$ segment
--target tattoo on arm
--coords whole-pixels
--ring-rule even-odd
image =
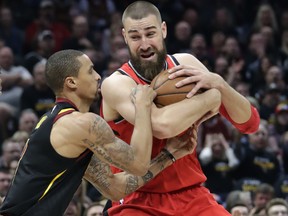
[[[107,163],[112,164],[117,167],[121,169],[126,169],[130,162],[135,160],[132,148],[126,143],[120,139],[115,136],[112,130],[106,122],[100,116],[96,116],[91,122],[89,129],[90,138],[82,139],[83,144],[87,146],[95,153],[101,158],[105,159]]]
[[[153,173],[152,172],[148,170],[148,171],[143,177],[142,175],[142,179],[144,183],[145,184],[150,181],[153,177]]]
[[[139,185],[139,181],[141,177],[142,178],[143,184],[144,185],[154,178],[155,177],[152,171],[148,170],[148,171],[144,176],[140,177],[131,175],[129,174],[126,178],[126,183],[127,181],[126,187],[125,194],[129,194],[133,192],[143,185]],[[163,152],[160,152],[158,156],[154,158],[151,162],[151,165],[158,165],[159,167],[159,172],[166,168],[165,165],[165,161],[170,160],[167,155]]]
[[[95,155],[93,155],[89,164],[87,168],[85,173],[85,177],[96,186],[102,194],[105,191],[109,191],[111,186],[110,183],[107,178],[108,177],[113,175],[110,169],[110,166],[107,164],[98,159]]]

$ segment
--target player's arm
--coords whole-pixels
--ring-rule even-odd
[[[145,175],[141,176],[133,175],[126,172],[123,172],[115,174],[111,173],[110,165],[97,158],[96,155],[93,155],[89,165],[88,166],[84,178],[90,182],[101,194],[107,198],[115,201],[119,201],[120,199],[133,192],[148,182],[153,178],[166,167],[172,164],[171,159],[162,151],[158,156],[151,161],[151,166]]]
[[[179,86],[187,84],[187,83],[196,82],[197,84],[187,96],[190,97],[194,95],[200,88],[210,89],[211,88],[215,88],[219,90],[221,94],[222,105],[220,109],[221,114],[225,116],[236,127],[243,133],[250,133],[255,132],[258,128],[260,120],[259,114],[255,107],[252,106],[248,100],[234,89],[219,75],[213,72],[209,72],[207,68],[197,59],[193,55],[187,54],[175,54],[175,56],[181,65],[175,67],[170,69],[171,74],[171,78],[178,76],[188,75],[189,77],[179,82]]]
[[[221,100],[219,91],[215,89],[212,89],[196,96],[162,108],[157,108],[153,103],[151,113],[152,127],[154,136],[160,138],[165,138],[174,137],[188,128],[195,122],[199,120],[205,114],[212,110],[216,113],[220,105]],[[109,77],[104,80],[101,87],[101,91],[103,98],[103,112],[105,120],[109,121],[117,119],[121,116],[132,124],[134,124],[135,119],[134,115],[135,109],[129,98],[130,91],[136,84],[130,77],[116,74]],[[111,91],[114,86],[118,86],[117,91]]]
[[[152,146],[152,140],[151,111],[151,105],[156,93],[151,88],[147,86],[137,86],[130,97],[135,107],[135,125],[130,145],[129,145],[115,136],[112,130],[104,119],[93,113],[83,113],[75,112],[61,118],[56,122],[52,129],[51,142],[57,152],[64,156],[71,157],[79,156],[86,148],[90,149],[99,159],[122,169],[128,172],[139,175],[144,175],[147,171],[150,165]]]
[[[112,173],[109,164],[102,161],[94,154],[86,170],[84,178],[89,181],[92,185],[100,191],[102,195],[109,199],[117,201],[124,197],[133,192],[144,185],[152,179],[158,174],[165,168],[169,166],[173,163],[169,156],[169,152],[176,160],[193,152],[197,143],[197,129],[192,127],[192,131],[188,131],[182,136],[169,139],[165,148],[170,152],[162,151],[151,161],[150,167],[146,174],[142,176],[138,176],[123,172],[115,174]]]

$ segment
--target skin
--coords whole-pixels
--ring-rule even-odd
[[[93,65],[90,59],[85,55],[78,58],[82,65],[79,72],[78,77],[68,77],[66,78],[63,90],[58,96],[70,99],[78,108],[80,112],[74,112],[59,119],[53,126],[50,139],[53,147],[62,156],[71,158],[78,156],[88,148],[102,160],[106,162],[128,171],[134,174],[142,175],[146,173],[149,167],[152,141],[150,117],[150,109],[151,103],[154,98],[155,94],[153,90],[147,86],[138,86],[131,94],[131,99],[137,110],[135,114],[138,122],[133,134],[131,147],[116,137],[111,129],[105,121],[100,116],[88,112],[90,105],[96,97],[98,88],[98,82],[101,78],[93,69]],[[140,126],[147,129],[140,131]]]
[[[177,103],[166,106],[161,109],[152,104],[151,113],[152,127],[154,136],[161,139],[173,137],[190,127],[194,123],[198,121],[207,114],[210,117],[216,114],[220,105],[221,97],[220,92],[214,88],[203,93]],[[122,31],[125,41],[129,48],[132,57],[138,58],[138,60],[142,65],[142,71],[137,71],[146,77],[150,75],[149,71],[144,69],[150,64],[156,64],[160,52],[164,50],[163,41],[167,34],[167,30],[165,22],[160,22],[154,15],[150,15],[140,20],[134,20],[128,17],[124,24],[124,28]],[[135,109],[129,98],[130,90],[136,86],[136,82],[129,77],[116,72],[104,80],[101,86],[101,91],[103,98],[103,112],[105,120],[110,121],[115,120],[121,116],[125,118],[129,123],[134,124],[135,120]],[[122,86],[116,91],[110,91],[113,86]],[[155,71],[153,76],[155,76],[161,71]],[[186,106],[186,110],[182,108]]]
[[[288,215],[288,211],[287,207],[283,206],[285,205],[278,204],[280,205],[276,205],[272,206],[269,208],[267,216],[272,216],[277,215],[286,216]]]
[[[57,153],[65,157],[72,158],[77,157],[87,149],[90,149],[94,154],[84,176],[87,180],[99,190],[103,195],[112,200],[118,200],[145,184],[162,170],[173,163],[166,153],[162,152],[150,163],[152,144],[151,105],[156,93],[147,85],[137,85],[130,93],[129,98],[135,109],[135,126],[130,145],[116,137],[106,121],[96,114],[88,112],[91,104],[94,100],[97,94],[100,77],[93,68],[92,62],[85,54],[77,59],[82,63],[79,73],[77,77],[66,77],[62,91],[57,93],[57,97],[67,98],[73,102],[79,110],[79,112],[73,112],[62,117],[55,122],[52,129],[50,139],[53,147]],[[168,142],[166,147],[174,156],[177,159],[193,152],[197,141],[197,125],[186,132],[186,136],[173,138]],[[110,169],[110,164],[127,171],[119,174],[113,175]]]

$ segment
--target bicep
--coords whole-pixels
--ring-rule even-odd
[[[104,80],[101,86],[101,91],[103,98],[104,103],[103,110],[104,115],[105,119],[109,119],[110,121],[109,115],[109,111],[113,110],[112,112],[114,111],[125,119],[132,124],[134,124],[135,108],[130,98],[131,90],[137,86],[136,82],[129,77],[128,76],[120,75],[114,75]],[[116,120],[115,116],[112,120]]]
[[[90,120],[89,128],[87,128],[89,135],[81,140],[82,144],[91,150],[98,158],[107,163],[117,167],[124,170],[132,171],[133,167],[137,161],[134,157],[134,152],[131,146],[115,136],[112,130],[104,119],[97,115],[88,117],[92,120]]]

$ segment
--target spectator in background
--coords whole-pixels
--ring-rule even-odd
[[[184,10],[183,15],[181,19],[182,20],[186,22],[190,25],[191,33],[192,34],[200,33],[204,33],[205,32],[205,28],[201,24],[201,17],[199,17],[199,13],[195,7],[189,7],[189,6]]]
[[[230,211],[231,215],[234,216],[249,216],[249,210],[247,206],[246,205],[246,204],[240,202],[238,203],[237,203],[233,206],[232,207]]]
[[[20,98],[24,87],[26,87],[33,84],[33,78],[32,76],[27,69],[22,66],[16,66],[14,63],[14,54],[11,48],[7,47],[4,47],[0,49],[0,67],[2,68],[1,72],[2,86],[2,93],[0,96],[0,102],[4,102],[10,105],[16,109],[17,110],[19,109],[20,105]]]
[[[237,36],[237,34],[234,23],[234,19],[233,15],[229,9],[224,6],[218,8],[216,8],[214,12],[216,12],[211,20],[211,25],[210,30],[211,28],[212,32],[219,31],[223,32],[225,35],[230,36]]]
[[[275,197],[281,198],[286,200],[288,203],[288,174],[286,173],[287,174],[283,175],[279,178],[274,186],[275,192]],[[284,155],[287,156],[287,155],[288,154]],[[286,168],[287,170],[287,167]]]
[[[235,150],[237,156],[240,161],[240,166],[236,169],[235,174],[237,177],[237,179],[247,178],[254,178],[259,180],[264,183],[268,183],[274,185],[277,180],[281,174],[280,165],[276,155],[272,153],[267,150],[267,146],[269,145],[268,140],[268,125],[267,121],[263,120],[260,123],[258,131],[255,133],[248,135],[248,146],[237,146],[240,148]]]
[[[5,197],[9,189],[11,181],[12,181],[12,175],[9,171],[9,168],[4,167],[0,167],[0,198],[1,198]]]
[[[56,20],[55,13],[55,6],[52,0],[41,0],[39,4],[38,12],[38,16],[29,24],[28,25],[25,31],[25,51],[26,53],[32,50],[30,48],[33,43],[33,41],[37,39],[39,33],[45,30],[49,30],[53,33],[55,41],[55,47],[54,51],[59,51],[62,47],[63,41],[67,39],[70,35],[70,32],[67,26],[60,22]]]
[[[20,145],[19,142],[11,138],[9,138],[5,140],[4,141],[2,144],[2,153],[0,157],[0,167],[4,167],[9,168],[10,162],[13,160],[18,160],[20,159],[20,155],[22,150]]]
[[[254,193],[252,193],[253,207],[250,212],[251,214],[252,215],[256,213],[263,212],[265,209],[266,204],[272,199],[273,199],[275,195],[275,191],[272,185],[265,183],[261,183],[256,189]]]
[[[197,59],[203,63],[207,68],[211,70],[212,69],[213,61],[209,53],[205,36],[203,35],[205,34],[197,33],[191,37],[190,44],[190,49],[188,50],[190,54],[194,55]]]
[[[209,49],[210,54],[213,58],[217,58],[217,57],[222,55],[223,50],[222,50],[225,43],[226,37],[226,35],[221,31],[216,31],[212,32],[211,40],[210,51]]]
[[[19,117],[18,128],[19,131],[23,131],[28,133],[30,135],[32,131],[35,127],[39,119],[37,115],[33,109],[24,109],[26,110],[22,110]]]
[[[213,194],[218,197],[217,201],[221,203],[225,201],[227,194],[232,190],[234,186],[233,184],[234,180],[233,175],[233,170],[239,165],[239,161],[235,155],[233,149],[232,149],[222,133],[217,134],[206,134],[205,141],[205,146],[200,153],[199,157],[202,169],[207,178],[205,185]],[[219,183],[215,184],[216,180]]]
[[[103,212],[102,214],[104,207],[101,203],[96,202],[91,204],[90,205],[85,211],[83,216],[103,216]]]
[[[80,202],[75,198],[73,198],[70,202],[68,206],[63,215],[64,216],[77,216],[81,215],[81,211],[78,204]]]
[[[269,120],[270,126],[270,132],[276,139],[278,145],[280,146],[280,144],[283,138],[284,133],[287,131],[288,131],[288,105],[287,101],[283,101],[277,105],[275,109],[275,113],[273,114]]]
[[[83,15],[78,15],[74,17],[73,16],[72,25],[72,32],[69,38],[68,38],[63,42],[62,49],[69,49],[82,50],[87,49],[95,47],[94,46],[93,36],[89,30],[89,23],[87,17]]]
[[[254,21],[253,28],[254,31],[259,32],[263,26],[270,26],[273,30],[273,32],[278,33],[278,25],[276,17],[275,12],[271,6],[270,4],[264,3],[262,4],[260,4],[257,10],[257,13]]]
[[[232,190],[227,196],[225,203],[225,206],[228,212],[229,211],[231,214],[233,207],[241,205],[241,206],[243,205],[247,207],[249,212],[251,210],[253,206],[252,207],[252,203],[251,194],[248,192],[244,192],[240,190]]]
[[[0,10],[0,37],[5,41],[5,45],[11,48],[18,62],[21,62],[22,58],[23,58],[22,53],[23,55],[22,51],[24,43],[24,32],[14,24],[13,15],[10,8],[6,7],[2,7]]]
[[[32,50],[24,56],[24,65],[29,71],[32,75],[35,64],[39,62],[44,59],[48,59],[54,52],[55,48],[55,39],[53,33],[49,30],[45,30],[41,32],[40,32],[37,37],[33,42],[34,42],[33,50]]]
[[[34,84],[30,86],[29,86],[24,89],[20,99],[20,107],[21,111],[29,108],[34,110],[39,118],[50,109],[54,106],[55,96],[53,92],[48,86],[46,82],[45,73],[46,63],[46,59],[42,59],[40,62],[36,63],[36,64],[33,69]]]
[[[261,118],[267,120],[267,122],[274,113],[276,108],[276,107],[281,101],[281,92],[280,90],[274,82],[265,88],[264,91],[255,96],[259,98],[259,102],[260,106],[259,111]]]
[[[266,206],[266,212],[267,216],[288,216],[288,203],[284,199],[278,198],[274,198],[269,201]]]
[[[22,149],[23,149],[29,137],[29,134],[27,132],[23,131],[17,131],[12,135],[12,139],[18,142],[21,148]]]
[[[174,34],[170,40],[170,43],[167,44],[167,48],[168,52],[175,53],[183,52],[187,52],[189,50],[191,33],[191,27],[188,22],[182,20],[177,23],[176,24],[174,28]]]
[[[281,47],[279,49],[279,59],[280,65],[283,69],[284,73],[284,78],[286,85],[288,82],[288,27],[287,29],[283,31],[281,39]],[[287,14],[288,16],[288,11]]]

